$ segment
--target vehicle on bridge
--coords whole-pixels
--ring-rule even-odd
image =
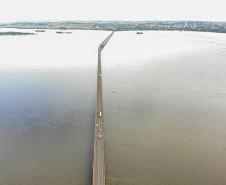
[[[99,77],[102,77],[102,74],[99,74]]]
[[[100,113],[99,111],[99,117],[103,116],[102,115],[101,111]]]

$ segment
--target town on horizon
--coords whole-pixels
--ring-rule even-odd
[[[33,29],[58,29],[65,30],[69,29],[90,30],[104,30],[109,31],[113,30],[120,31],[153,30],[184,31],[192,31],[207,32],[226,33],[226,21],[169,21],[110,21],[99,20],[95,21],[26,21],[22,22],[4,23],[0,24],[0,28],[10,28]]]

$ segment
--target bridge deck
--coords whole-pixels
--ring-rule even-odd
[[[101,61],[101,52],[102,50],[105,46],[114,33],[114,30],[100,45],[98,49],[98,61],[97,80],[97,88],[96,107],[95,125],[94,142],[94,147],[93,166],[93,185],[105,185],[105,173],[104,154],[104,138],[103,119],[103,108],[102,89],[102,80]]]

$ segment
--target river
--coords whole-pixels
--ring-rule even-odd
[[[145,31],[143,35],[138,35],[133,32],[116,32],[102,51],[103,90],[104,112],[105,146],[105,158],[107,185],[169,185],[184,184],[189,185],[226,184],[225,167],[226,159],[225,155],[226,103],[226,35],[215,33],[152,31]],[[39,32],[35,35],[23,36],[0,36],[0,51],[0,85],[1,89],[0,96],[0,184],[7,185],[15,184],[20,185],[40,184],[45,185],[86,185],[92,183],[93,136],[94,132],[96,89],[97,55],[98,45],[111,33],[104,31],[87,31],[71,30],[72,34],[56,34],[56,30],[46,30],[46,32]],[[1,29],[0,31],[13,30],[17,29]],[[27,32],[34,32],[34,30],[21,30]]]

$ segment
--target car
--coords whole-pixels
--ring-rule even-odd
[[[98,124],[97,125],[98,127]]]

